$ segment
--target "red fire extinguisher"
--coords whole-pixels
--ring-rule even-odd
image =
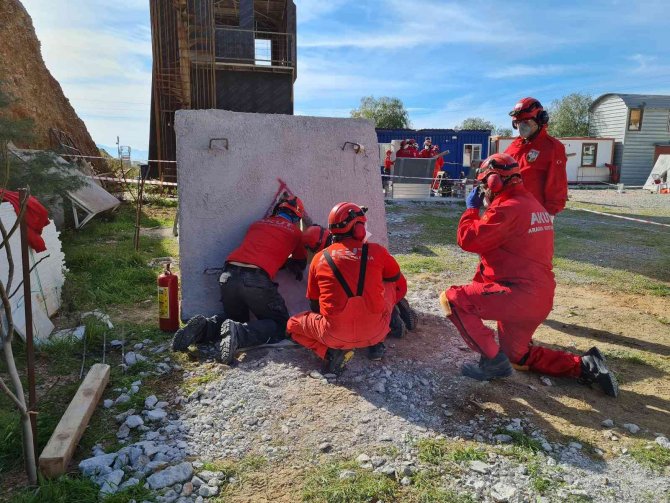
[[[158,287],[159,325],[159,327],[162,331],[173,332],[179,329],[179,315],[178,292],[178,277],[170,271],[170,263],[165,263],[165,269],[158,277],[157,283]]]

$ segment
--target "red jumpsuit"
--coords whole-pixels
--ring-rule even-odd
[[[418,153],[417,157],[422,158],[430,158],[434,156],[433,152],[431,148],[424,148]]]
[[[564,145],[558,140],[547,134],[546,127],[542,127],[537,136],[529,141],[518,136],[504,152],[511,155],[519,164],[524,185],[546,209],[551,215],[555,215],[564,209],[568,194],[566,164],[567,159]]]
[[[405,147],[407,148],[400,149],[396,154],[396,158],[400,157],[403,158],[415,158],[416,156],[416,150],[410,147]]]
[[[236,262],[254,265],[264,270],[272,280],[290,255],[295,259],[303,261],[306,257],[306,251],[302,243],[302,233],[296,225],[279,216],[271,216],[255,222],[249,228],[241,245],[227,257],[226,262]]]
[[[552,268],[553,244],[553,226],[548,213],[522,185],[518,184],[510,187],[497,196],[481,217],[478,209],[467,209],[462,216],[458,228],[458,244],[463,250],[480,254],[481,262],[471,284],[463,286],[453,286],[445,292],[453,310],[450,318],[467,344],[474,350],[488,358],[494,358],[501,348],[511,362],[548,375],[578,377],[581,372],[581,356],[532,345],[532,336],[539,325],[546,319],[552,308],[555,284]],[[499,347],[495,340],[495,332],[484,325],[483,320],[497,320]]]
[[[391,171],[391,169],[394,163],[395,162],[391,160],[390,153],[387,153],[385,158],[384,165],[385,174],[389,175]]]
[[[324,360],[328,348],[347,349],[372,346],[384,340],[388,333],[393,307],[406,293],[406,284],[396,261],[383,246],[375,243],[367,243],[368,253],[363,282],[360,286],[363,242],[349,238],[332,245],[315,255],[310,266],[306,298],[319,303],[319,313],[305,312],[292,316],[287,323],[287,331],[296,342],[312,350]],[[351,292],[347,293],[336,277],[324,254],[328,252]]]

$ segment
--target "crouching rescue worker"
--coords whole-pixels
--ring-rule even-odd
[[[334,243],[314,255],[309,270],[307,293],[311,310],[292,316],[287,323],[287,332],[294,341],[314,351],[324,362],[324,372],[340,374],[353,354],[353,349],[367,347],[370,359],[380,359],[384,352],[383,341],[388,334],[394,306],[407,289],[396,285],[403,278],[398,264],[385,248],[379,244],[366,242],[366,208],[345,201],[336,205],[329,214],[328,225]]]
[[[457,233],[458,244],[463,250],[479,254],[481,261],[472,282],[464,286],[453,286],[441,294],[440,301],[446,313],[470,348],[481,354],[479,364],[469,363],[462,366],[462,374],[477,380],[488,380],[510,376],[514,367],[520,370],[529,370],[549,375],[579,378],[584,383],[598,383],[606,394],[617,397],[618,387],[616,379],[606,366],[604,357],[595,346],[582,356],[534,345],[531,340],[535,331],[552,310],[555,285],[552,263],[554,231],[549,213],[530,193],[523,185],[518,164],[509,154],[494,154],[485,160],[479,168],[477,178],[482,185],[471,192],[467,198],[467,208],[460,220]],[[497,320],[499,346],[495,340],[495,332],[483,324],[483,320]],[[483,203],[489,205],[480,217],[480,208]]]
[[[219,281],[224,315],[209,318],[199,315],[191,318],[186,326],[176,332],[173,341],[173,350],[185,351],[192,343],[219,342],[220,361],[226,364],[231,363],[239,349],[279,342],[285,338],[286,323],[289,315],[285,302],[272,279],[283,265],[295,275],[296,280],[302,280],[306,262],[299,223],[304,214],[304,205],[298,197],[290,197],[278,203],[270,216],[256,222],[250,226],[241,245],[228,256]],[[250,312],[254,314],[256,320],[250,321]]]

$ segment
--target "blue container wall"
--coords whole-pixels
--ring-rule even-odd
[[[445,163],[443,170],[448,173],[450,178],[460,177],[462,171],[467,174],[470,166],[463,166],[464,144],[481,144],[481,159],[488,157],[490,131],[474,130],[459,130],[459,131],[443,129],[432,130],[376,129],[379,143],[389,143],[393,140],[415,139],[421,149],[425,138],[431,136],[433,144],[440,146],[440,151],[449,150],[449,154],[444,156]]]

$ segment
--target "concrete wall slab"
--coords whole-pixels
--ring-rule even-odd
[[[217,271],[205,274],[207,269],[221,268],[228,254],[240,244],[249,225],[266,214],[279,188],[278,178],[283,180],[291,191],[303,199],[306,210],[315,223],[326,225],[329,210],[339,201],[349,201],[368,206],[368,228],[372,235],[371,240],[387,246],[387,233],[376,134],[373,124],[366,120],[243,113],[218,110],[183,110],[176,112],[175,126],[177,141],[180,242],[180,263],[182,287],[182,318],[187,319],[198,313],[210,315],[220,311]],[[306,279],[299,283],[281,271],[276,279],[292,313],[307,309],[305,298]],[[354,142],[365,146],[365,151],[357,154],[350,144],[343,148],[344,142]]]

